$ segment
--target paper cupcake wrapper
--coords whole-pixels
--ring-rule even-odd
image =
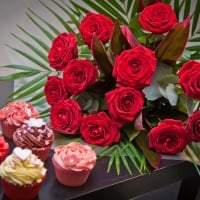
[[[9,199],[14,200],[31,200],[37,197],[39,193],[41,186],[44,180],[39,183],[35,183],[24,185],[15,185],[7,181],[2,178],[1,181],[2,181],[2,185],[4,189],[5,194]]]
[[[10,125],[6,120],[2,120],[4,121],[1,121],[1,125],[3,134],[4,136],[10,139],[12,139],[13,135],[13,134],[16,130],[18,127],[19,126],[14,125]]]
[[[51,145],[47,145],[49,146],[38,148],[33,148],[31,149],[33,154],[37,155],[44,163],[46,161],[49,155],[50,149],[51,151]]]
[[[52,158],[53,166],[54,164],[54,169],[56,177],[57,180],[62,184],[66,186],[74,187],[81,186],[86,182],[91,171],[91,170],[76,171],[68,170],[64,169],[57,164],[54,158]]]

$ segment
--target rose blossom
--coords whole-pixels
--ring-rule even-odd
[[[186,94],[188,96],[193,98],[200,99],[200,86],[199,82],[200,78],[200,63],[196,61],[192,60],[190,60],[183,64],[183,65],[180,69],[178,73],[179,81],[179,83]]]
[[[82,136],[87,143],[103,146],[107,146],[113,144],[111,143],[115,143],[119,142],[120,136],[120,131],[119,129],[114,122],[110,119],[106,113],[102,111],[96,114],[93,114],[85,116],[82,121],[80,128],[80,131]]]
[[[164,33],[169,31],[176,22],[176,15],[171,6],[171,5],[160,2],[153,4],[145,7],[142,12],[141,11],[138,21],[139,19],[139,22],[144,29],[153,33],[159,34]]]
[[[120,126],[127,122],[133,121],[136,115],[141,111],[144,101],[143,99],[144,97],[143,93],[134,89],[130,87],[119,87],[105,94],[108,110],[113,120],[115,120],[119,126]]]
[[[66,88],[71,94],[76,95],[84,91],[86,88],[94,83],[98,75],[98,72],[95,66],[89,60],[85,59],[80,59],[82,60],[71,60],[66,67],[63,72],[63,81]]]
[[[49,105],[54,105],[52,104],[59,102],[57,101],[62,101],[68,98],[69,95],[68,94],[64,87],[64,85],[62,79],[56,76],[48,76],[47,81],[44,87],[44,91],[46,99]]]
[[[78,52],[77,41],[76,36],[72,33],[61,33],[53,40],[48,56],[49,61],[51,68],[52,66],[55,70],[60,71],[64,69],[69,61],[72,59],[76,59],[78,56]]]
[[[150,85],[152,78],[154,72],[156,68],[157,61],[155,57],[155,53],[149,49],[142,46],[143,45],[138,45],[138,46],[132,49],[127,50],[123,51],[120,55],[116,56],[116,58],[113,71],[113,77],[115,77],[118,83],[124,86],[128,86],[133,87],[136,89],[142,89],[147,86]]]
[[[66,99],[68,100],[60,101],[52,106],[50,112],[50,116],[51,122],[53,129],[61,130],[66,132],[74,134],[79,128],[82,116],[82,112],[81,109],[76,101],[72,99]]]
[[[185,129],[180,120],[168,119],[164,119],[166,120],[161,121],[158,125],[150,130],[149,135],[149,147],[154,149],[157,152],[161,153],[170,154],[179,153],[183,151],[185,147],[188,143],[188,139],[187,138]]]
[[[189,117],[185,128],[186,130],[186,132],[188,136],[189,140],[193,141],[198,142],[200,141],[200,111],[197,111],[195,112]]]
[[[84,18],[83,18],[80,24],[79,30],[83,40],[90,48],[91,46],[91,44],[94,33],[99,39],[104,44],[109,41],[109,40],[111,36],[114,24],[110,18],[102,14],[91,13],[90,11]]]

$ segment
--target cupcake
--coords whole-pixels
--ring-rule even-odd
[[[25,148],[31,149],[33,153],[39,157],[42,161],[46,161],[48,157],[52,145],[54,140],[54,134],[51,128],[40,118],[31,118],[29,119],[24,121],[24,123],[18,128],[16,130],[13,134],[13,141],[15,145],[24,149]]]
[[[21,101],[17,102],[11,102],[1,109],[0,110],[0,121],[2,129],[3,135],[8,138],[12,139],[13,134],[16,129],[23,123],[23,121],[28,119],[31,117],[37,118],[39,117],[39,113],[38,112],[32,105],[32,104]]]
[[[56,178],[60,183],[64,185],[73,187],[82,185],[87,181],[88,177],[90,174],[96,163],[96,154],[95,152],[90,146],[86,145],[76,142],[72,142],[66,145],[61,145],[55,148],[55,151],[52,160],[56,177]]]
[[[33,199],[38,196],[41,186],[45,178],[47,169],[44,166],[44,162],[43,162],[35,155],[34,155],[30,149],[22,149],[19,147],[15,147],[10,155],[1,163],[0,168],[0,175],[4,191],[7,197],[12,200],[29,200]]]
[[[9,150],[9,145],[5,140],[3,135],[0,135],[0,165],[4,159],[5,159],[8,154]]]

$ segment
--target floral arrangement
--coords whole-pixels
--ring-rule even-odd
[[[125,23],[121,15],[113,17],[113,9],[110,15],[99,8],[99,12],[90,12],[76,3],[71,2],[74,7],[69,7],[71,12],[55,2],[54,3],[63,9],[71,18],[77,27],[76,31],[66,25],[67,31],[63,32],[55,31],[56,35],[50,38],[52,42],[47,50],[47,61],[53,74],[45,74],[44,91],[45,99],[50,106],[50,110],[45,111],[49,116],[51,124],[54,130],[67,136],[75,136],[90,144],[101,148],[97,152],[97,157],[102,158],[109,155],[108,172],[114,162],[118,173],[120,172],[120,162],[122,162],[131,175],[132,173],[129,161],[141,172],[147,169],[146,159],[152,168],[158,169],[160,165],[162,154],[176,154],[185,152],[195,165],[196,157],[200,159],[200,149],[198,145],[200,138],[199,124],[200,118],[199,101],[200,97],[198,80],[200,76],[199,52],[194,47],[189,53],[189,47],[186,46],[189,39],[191,22],[191,16],[187,15],[182,21],[178,20],[176,12],[168,2],[157,1],[147,1],[146,5],[143,1],[128,2],[127,8],[132,7],[132,17],[130,23]],[[94,2],[86,1],[93,9],[98,3],[108,8],[109,3]],[[72,13],[76,13],[81,19],[80,21],[74,18]],[[120,10],[120,2],[115,3],[115,7]],[[53,13],[55,13],[43,3],[39,2]],[[38,43],[43,44],[39,40],[35,39]],[[193,20],[194,27],[197,20]],[[193,35],[195,30],[192,25]]]

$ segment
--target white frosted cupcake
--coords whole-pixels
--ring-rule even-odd
[[[30,200],[35,198],[38,194],[45,177],[47,169],[44,166],[44,162],[39,159],[35,154],[32,154],[32,151],[28,149],[21,149],[20,147],[16,147],[10,155],[1,163],[0,168],[0,174],[2,182],[3,187],[6,195],[9,199],[18,200]]]
[[[90,146],[86,145],[76,142],[71,142],[70,144],[58,146],[55,150],[52,160],[54,167],[57,180],[61,183],[67,186],[80,186],[84,184],[87,180],[90,174],[96,163],[96,154],[95,152]]]

